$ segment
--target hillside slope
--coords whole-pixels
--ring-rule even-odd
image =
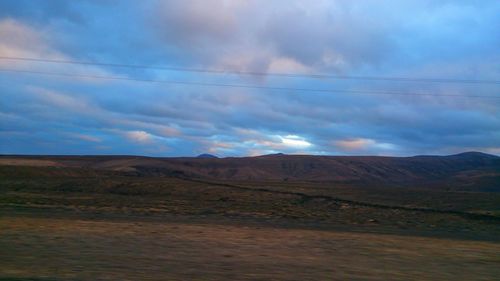
[[[0,165],[47,166],[81,168],[122,172],[140,176],[173,176],[212,180],[253,181],[305,181],[346,183],[344,184],[409,186],[416,187],[420,186],[474,190],[500,191],[500,157],[477,152],[468,152],[455,155],[445,156],[386,157],[364,156],[333,156],[287,155],[278,154],[253,157],[231,158],[159,158],[128,156],[1,156]]]

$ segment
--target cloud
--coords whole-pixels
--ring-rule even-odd
[[[106,75],[145,79],[329,90],[333,92],[284,91],[260,89],[111,81],[0,73],[0,127],[2,151],[6,153],[83,153],[137,154],[177,156],[213,152],[221,156],[235,156],[274,153],[351,154],[388,154],[403,155],[457,152],[461,150],[497,151],[500,140],[500,118],[497,100],[446,96],[360,95],[354,91],[389,91],[418,94],[447,95],[497,95],[498,85],[394,82],[365,80],[290,78],[270,76],[256,78],[229,72],[221,75],[207,73],[10,61],[0,59],[0,67],[73,74]],[[442,78],[457,79],[497,79],[500,75],[498,48],[498,1],[369,1],[245,1],[28,1],[0,1],[0,55],[194,68],[293,73],[311,73],[324,72],[332,75]]]
[[[288,147],[293,148],[304,149],[310,147],[312,144],[303,138],[295,135],[289,135],[285,136],[279,136],[279,137],[281,140],[282,144]]]
[[[125,134],[126,138],[134,142],[141,143],[150,143],[153,139],[153,135],[150,134],[144,131],[128,131],[130,132],[125,132]]]
[[[221,142],[219,141],[213,141],[215,142],[211,142],[207,143],[207,146],[206,151],[209,153],[223,153],[234,150],[236,148],[236,144],[232,143]]]
[[[360,138],[355,138],[353,139],[347,139],[334,141],[333,143],[336,148],[343,152],[358,154],[361,153],[370,153],[388,155],[392,155],[395,153],[397,153],[399,148],[395,145],[391,143],[378,142],[372,139]]]
[[[304,138],[296,135],[288,135],[284,136],[276,135],[268,135],[261,132],[243,129],[237,129],[237,135],[217,135],[211,138],[211,140],[206,142],[206,148],[209,153],[237,153],[245,155],[258,155],[282,152],[285,153],[302,153],[314,145]]]
[[[94,136],[82,134],[70,134],[71,137],[82,140],[90,142],[100,142],[103,141],[99,138]]]
[[[25,24],[12,19],[0,19],[0,39],[0,51],[0,55],[8,57],[35,57],[40,56],[51,57],[59,54],[53,50],[47,42],[48,39],[43,30],[36,30]],[[11,65],[15,63],[11,61],[1,60],[0,65]]]
[[[155,11],[154,29],[167,45],[189,50],[195,59],[211,64],[241,70],[279,71],[306,70],[311,68],[343,70],[354,65],[366,63],[376,63],[382,59],[391,39],[383,32],[385,27],[367,16],[362,6],[343,1],[317,1],[306,4],[300,1],[223,1],[209,2],[197,0],[189,1],[160,1],[158,7]],[[213,10],[214,5],[219,8]]]
[[[495,50],[500,43],[493,26],[500,24],[492,12],[499,7],[494,1],[484,1],[480,3],[449,1],[405,1],[398,3],[387,1],[365,1],[361,3],[350,1],[315,1],[307,4],[302,1],[210,1],[189,0],[185,1],[159,1],[153,12],[155,16],[151,21],[152,37],[159,38],[159,43],[165,51],[165,55],[181,64],[240,71],[309,73],[314,72],[331,72],[341,74],[356,72],[362,76],[378,76],[385,71],[385,76],[434,77],[469,77],[477,75],[476,67],[491,68],[483,72],[492,79],[498,76],[498,54]],[[479,52],[488,59],[472,58]],[[463,36],[464,30],[468,30],[468,36]],[[210,9],[213,4],[219,9]]]
[[[374,140],[370,139],[364,139],[360,138],[358,139],[340,140],[335,142],[335,145],[343,150],[363,150],[375,144],[376,143]]]
[[[170,1],[159,1],[156,9],[158,17],[155,18],[159,27],[160,34],[167,40],[177,44],[182,47],[193,47],[197,44],[204,43],[205,40],[212,41],[230,40],[237,32],[239,21],[238,14],[245,11],[243,8],[249,4],[248,1],[227,1],[209,2],[201,0],[179,1]],[[218,6],[214,9],[214,5]]]
[[[42,88],[28,87],[28,92],[33,93],[35,98],[49,106],[58,108],[69,111],[76,111],[85,113],[89,113],[97,109],[91,105],[83,98],[62,93],[55,91],[49,90]]]
[[[158,130],[158,134],[161,136],[166,137],[174,137],[179,136],[181,135],[181,131],[179,129],[172,127],[163,126]]]

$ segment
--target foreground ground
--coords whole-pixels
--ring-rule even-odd
[[[190,223],[144,220],[119,220],[51,218],[18,216],[1,218],[0,260],[2,280],[494,280],[500,276],[500,244],[491,242],[436,238],[304,229],[234,224]]]
[[[133,176],[112,172],[84,169],[0,166],[0,281],[99,280],[497,280],[500,275],[500,197],[499,193],[387,188],[378,186],[352,187],[331,183],[281,182],[216,182],[190,178],[147,176]]]

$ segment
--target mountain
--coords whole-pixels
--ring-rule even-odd
[[[210,154],[209,154],[203,153],[205,154],[201,154],[196,157],[197,158],[218,158],[217,156]]]
[[[198,157],[194,158],[161,158],[129,156],[0,156],[0,165],[51,166],[81,168],[129,173],[133,175],[164,176],[173,176],[197,179],[225,181],[293,181],[324,182],[354,186],[369,185],[380,186],[420,187],[450,189],[500,191],[500,157],[477,152],[469,152],[447,156],[386,157],[378,156],[324,156],[275,154],[255,157],[227,158]]]

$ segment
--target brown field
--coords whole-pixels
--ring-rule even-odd
[[[492,181],[477,181],[470,192],[461,188],[386,185],[381,182],[371,185],[341,181],[271,180],[262,179],[242,180],[192,176],[173,170],[160,169],[152,165],[163,160],[138,158],[150,164],[146,167],[128,166],[132,158],[110,157],[112,163],[128,164],[110,169],[107,161],[97,161],[91,157],[70,157],[33,159],[26,157],[6,165],[0,165],[0,281],[150,280],[498,280],[500,271],[500,192],[482,192],[480,182],[487,182],[490,190],[497,190],[497,177]],[[486,170],[465,172],[472,175],[498,173],[497,165]],[[39,161],[55,161],[55,166],[34,165]]]
[[[61,166],[62,165],[54,161],[37,159],[25,159],[13,158],[9,158],[3,157],[5,158],[0,158],[0,165],[20,166],[45,167],[57,166]]]
[[[500,274],[500,244],[489,242],[393,235],[259,226],[232,225],[228,224],[139,221],[16,217],[2,217],[0,221],[1,236],[0,243],[0,259],[2,280],[495,280]]]

